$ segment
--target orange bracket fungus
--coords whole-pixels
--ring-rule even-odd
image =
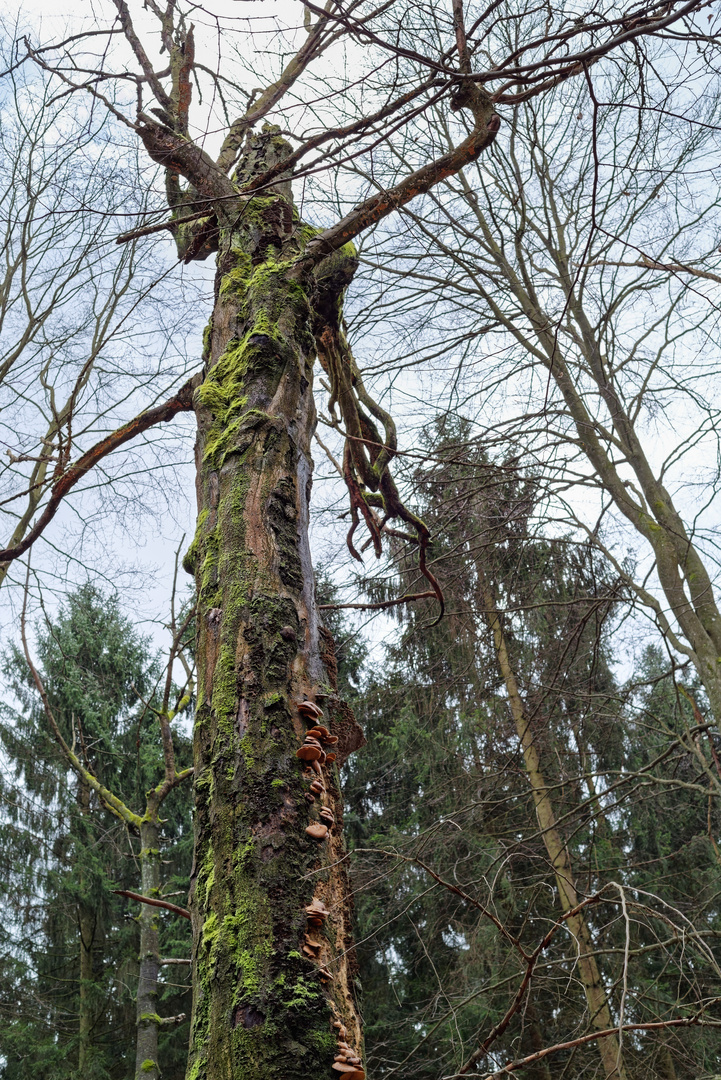
[[[321,709],[313,702],[306,700],[298,704],[298,710],[301,715],[309,717],[313,720],[322,716],[323,714]]]
[[[324,840],[327,836],[329,831],[327,826],[319,822],[306,826],[306,833],[315,839]]]

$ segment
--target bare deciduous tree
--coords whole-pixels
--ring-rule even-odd
[[[444,9],[400,3],[298,4],[299,26],[284,24],[275,10],[260,28],[218,6],[117,0],[99,9],[93,27],[54,43],[26,41],[26,54],[68,92],[84,92],[139,138],[151,160],[165,169],[169,228],[186,263],[217,254],[216,295],[206,337],[202,373],[189,387],[198,423],[197,461],[198,529],[185,562],[196,578],[199,682],[195,740],[196,856],[190,905],[194,930],[194,1006],[189,1077],[301,1077],[334,1069],[352,1080],[363,1080],[361,1019],[354,983],[350,893],[345,869],[340,791],[330,758],[350,754],[362,737],[336,690],[332,644],[318,617],[308,539],[308,505],[312,472],[310,444],[315,422],[312,382],[316,354],[326,370],[345,439],[342,471],[350,494],[351,534],[363,519],[377,554],[391,519],[399,519],[431,592],[442,602],[441,590],[426,562],[427,528],[405,503],[390,473],[398,441],[392,416],[368,393],[351,353],[342,318],[342,300],[358,264],[352,240],[452,177],[458,177],[492,145],[501,125],[498,108],[520,109],[617,53],[632,55],[641,79],[664,35],[709,49],[698,0],[652,2],[630,10],[580,8],[577,15],[515,3],[467,9],[457,0]],[[372,183],[342,194],[336,216],[321,211],[326,228],[307,224],[300,183],[320,173],[319,186],[346,160],[357,161]],[[426,127],[438,108],[443,128],[409,149],[407,164],[390,185],[375,169],[414,122]],[[272,70],[261,89],[247,90],[233,51],[241,52],[252,72]],[[18,545],[0,554],[6,561],[23,553]],[[193,116],[190,102],[202,92],[204,104]],[[302,774],[298,756],[311,764]]]
[[[402,252],[393,236],[384,236],[366,258],[385,287],[384,304],[423,319],[429,353],[459,353],[462,366],[457,385],[478,406],[478,438],[489,448],[496,446],[543,479],[548,500],[546,514],[564,528],[570,523],[595,539],[680,661],[691,661],[701,679],[716,719],[721,718],[721,619],[715,594],[716,566],[713,505],[718,486],[718,321],[719,275],[717,194],[708,181],[716,165],[714,146],[719,119],[718,97],[702,71],[677,86],[661,80],[667,68],[639,84],[636,64],[619,59],[514,114],[508,153],[494,153],[436,191],[423,208],[404,210],[408,225]],[[697,99],[681,113],[681,101],[696,84]],[[443,136],[445,119],[437,113],[434,129]],[[655,111],[644,111],[648,98],[662,102]]]

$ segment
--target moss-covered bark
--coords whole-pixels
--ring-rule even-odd
[[[361,1052],[361,1029],[353,979],[350,893],[342,862],[341,809],[337,778],[328,765],[322,770],[326,791],[315,800],[296,754],[308,726],[296,707],[306,698],[321,705],[327,727],[344,718],[323,656],[308,539],[308,512],[312,467],[310,441],[316,420],[312,394],[314,284],[296,276],[296,259],[312,232],[297,221],[288,186],[245,203],[240,214],[220,224],[215,307],[206,339],[206,376],[196,394],[199,525],[185,564],[197,577],[198,697],[195,732],[196,846],[191,891],[194,999],[189,1080],[261,1080],[339,1076],[332,1069],[339,1029],[352,1049]],[[252,140],[242,166],[246,175],[286,152],[282,141],[270,130]],[[313,936],[322,946],[312,958],[302,952],[308,926],[305,908],[316,897],[331,912]],[[337,821],[328,839],[317,841],[305,832],[322,804],[331,805]]]

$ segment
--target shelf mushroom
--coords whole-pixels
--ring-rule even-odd
[[[329,830],[327,826],[319,822],[315,822],[306,827],[306,833],[314,839],[323,840],[327,837]]]

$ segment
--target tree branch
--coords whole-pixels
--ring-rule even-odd
[[[85,474],[108,454],[158,423],[170,421],[177,413],[193,409],[193,393],[199,379],[197,374],[186,382],[177,394],[161,405],[140,414],[96,444],[60,477],[53,486],[50,498],[39,519],[24,539],[12,547],[0,550],[0,564],[6,564],[18,558],[28,550],[54,517],[63,499]]]
[[[453,175],[479,157],[483,150],[492,144],[500,127],[500,118],[489,103],[483,111],[485,122],[478,123],[471,135],[456,147],[429,164],[417,170],[393,188],[373,196],[355,208],[339,222],[318,235],[310,241],[303,256],[298,262],[295,273],[299,275],[353,239],[368,227],[375,224],[419,195],[425,193],[442,180]]]
[[[678,1018],[672,1020],[622,1025],[587,1034],[543,1049],[525,1057],[509,1063],[501,1069],[485,1075],[482,1080],[499,1080],[503,1077],[526,1067],[552,1054],[577,1047],[596,1040],[618,1035],[620,1030],[625,1032],[634,1031],[647,1031],[696,1026],[721,1027],[721,1020],[704,1020],[700,1012],[690,1017]],[[466,1075],[462,1072],[444,1076],[441,1080],[459,1080]],[[715,999],[710,1004],[716,1003],[719,999]]]
[[[187,919],[190,920],[191,916],[188,910],[163,900],[147,897],[129,890],[113,890],[113,893],[148,905],[166,909]],[[170,961],[166,960],[162,963],[177,962],[183,961]]]

